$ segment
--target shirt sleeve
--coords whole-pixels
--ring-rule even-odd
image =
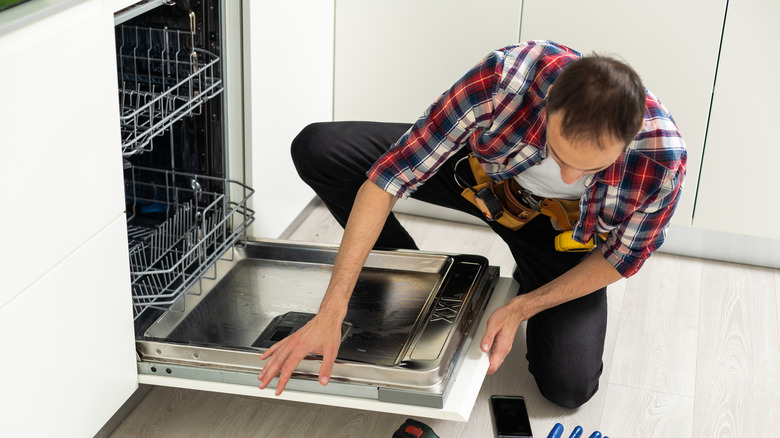
[[[667,171],[668,176],[662,181],[656,193],[646,198],[645,203],[632,213],[627,220],[623,221],[609,233],[605,243],[601,249],[604,256],[626,279],[638,272],[646,259],[657,249],[662,245],[671,219],[679,201],[685,174],[685,156],[683,152],[679,166],[673,171]]]
[[[470,135],[477,135],[480,130],[489,128],[492,123],[494,107],[493,98],[501,81],[503,53],[496,50],[488,55],[434,102],[417,121],[384,155],[379,158],[367,173],[367,177],[380,187],[399,198],[406,198],[435,173],[446,160],[466,143]]]

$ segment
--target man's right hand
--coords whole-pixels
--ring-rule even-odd
[[[322,362],[319,373],[319,380],[322,385],[327,385],[330,378],[341,340],[341,326],[343,319],[333,315],[325,315],[318,313],[305,325],[294,333],[273,345],[260,356],[260,360],[268,360],[258,377],[260,389],[265,389],[275,376],[279,375],[275,395],[281,395],[299,362],[311,354],[322,355]]]
[[[323,356],[319,374],[319,382],[325,386],[329,381],[341,339],[341,325],[346,314],[349,300],[363,266],[384,225],[387,218],[397,198],[379,187],[368,179],[359,190],[347,223],[328,287],[317,315],[303,327],[291,335],[274,345],[261,355],[260,360],[268,360],[259,376],[261,390],[265,389],[274,377],[279,373],[279,380],[276,387],[276,395],[281,394],[298,364],[309,354],[317,354]]]

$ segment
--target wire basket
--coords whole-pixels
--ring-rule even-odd
[[[123,25],[116,28],[116,38],[120,104],[121,112],[122,154],[126,157],[151,150],[153,138],[161,134],[172,125],[186,116],[199,114],[201,105],[221,92],[223,88],[219,72],[219,57],[210,52],[194,47],[195,31],[188,31]]]
[[[136,166],[126,170],[125,188],[128,217],[128,233],[134,318],[138,318],[148,308],[168,309],[180,295],[195,285],[218,260],[241,239],[245,241],[247,228],[254,221],[254,212],[247,207],[247,201],[254,191],[246,185],[227,179]],[[225,193],[240,194],[237,202],[230,201]]]

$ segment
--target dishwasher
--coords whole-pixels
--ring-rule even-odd
[[[224,58],[225,5],[215,0],[158,1],[141,2],[115,14],[118,87],[131,284],[139,382],[200,388],[195,382],[212,382],[242,389],[236,393],[259,395],[257,376],[264,365],[258,356],[268,347],[298,329],[316,313],[330,277],[338,246],[248,237],[250,224],[263,213],[249,208],[254,189],[228,174],[230,160],[235,160],[225,134],[228,105],[223,77],[226,62],[241,62]],[[472,340],[488,302],[500,279],[498,269],[481,256],[396,250],[371,252],[359,277],[342,328],[342,341],[330,384],[324,387],[316,381],[321,357],[309,356],[300,363],[284,394],[301,394],[295,400],[319,402],[313,394],[324,394],[346,401],[341,405],[401,413],[403,405],[433,409],[425,415],[436,417],[435,410],[444,408],[454,385],[481,386],[486,358],[474,377],[466,356],[480,356]]]

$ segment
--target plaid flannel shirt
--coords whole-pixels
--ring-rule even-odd
[[[547,155],[544,99],[551,84],[567,64],[581,57],[578,52],[548,41],[533,41],[493,51],[433,103],[412,127],[366,172],[369,179],[393,195],[404,199],[434,174],[444,162],[462,147],[467,147],[475,154],[486,173],[496,181],[511,178],[543,160]],[[686,156],[685,144],[669,112],[649,91],[644,126],[624,153],[609,167],[586,178],[586,190],[580,201],[580,217],[573,229],[573,239],[584,243],[596,233],[609,233],[601,249],[606,259],[626,278],[636,273],[647,258],[663,243],[665,232],[679,199],[685,174]]]

